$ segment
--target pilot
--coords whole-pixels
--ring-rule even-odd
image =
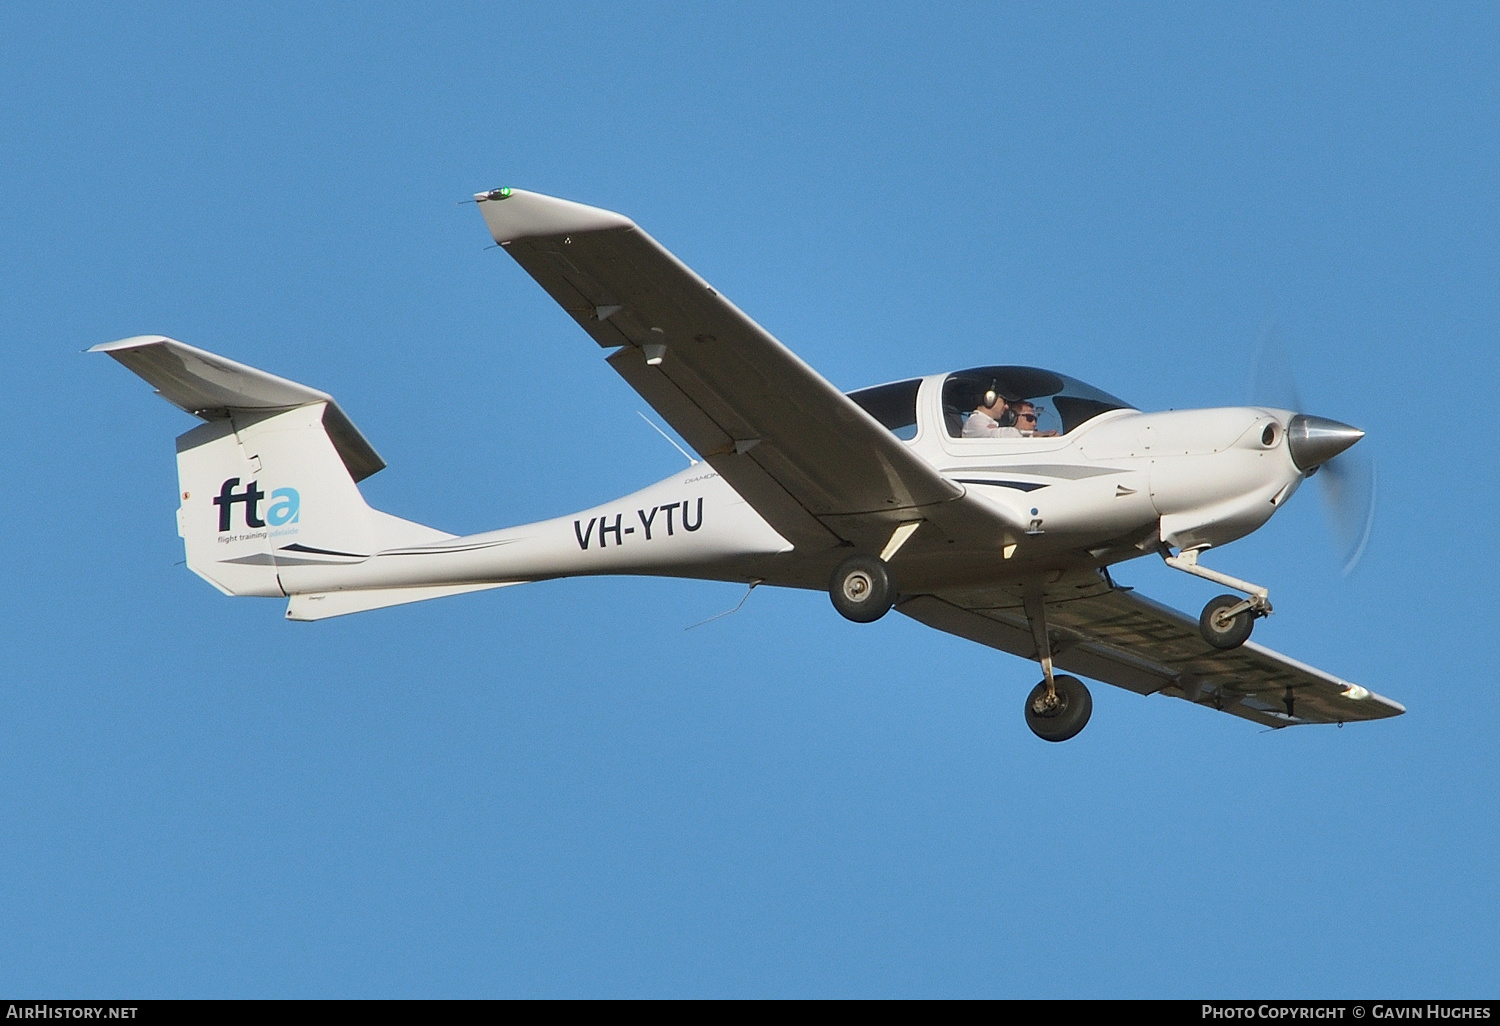
[[[977,407],[964,422],[962,437],[969,438],[994,437],[1019,437],[1022,433],[1015,427],[1006,425],[1008,405],[1005,399],[993,386],[982,396]]]
[[[1059,433],[1055,430],[1037,431],[1038,416],[1039,410],[1034,404],[1026,400],[1021,400],[1013,405],[1016,427],[1023,437],[1055,437]]]

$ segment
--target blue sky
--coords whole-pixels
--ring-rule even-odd
[[[1143,6],[686,5],[83,5],[14,3],[0,8],[0,290],[7,568],[0,662],[0,992],[44,996],[996,995],[1001,996],[1494,996],[1500,918],[1495,607],[1496,460],[1490,434],[1500,271],[1500,16],[1491,5]],[[1359,569],[1344,579],[1313,489],[1213,563],[1270,587],[1277,611],[1256,639],[1406,703],[1397,721],[1270,733],[1197,707],[1097,685],[1090,728],[1064,746],[1033,739],[1020,713],[1035,667],[894,616],[863,628],[839,619],[823,594],[758,591],[736,615],[683,631],[740,599],[733,586],[630,578],[550,582],[306,625],[284,623],[279,602],[225,599],[179,565],[172,438],[195,423],[88,345],[156,331],[332,392],[390,464],[363,487],[374,506],[460,534],[561,514],[634,490],[681,465],[592,343],[486,236],[469,194],[504,184],[625,211],[841,388],[989,362],[1050,365],[1151,409],[1241,403],[1266,325],[1280,333],[1309,411],[1362,426],[1382,480],[1375,532]],[[1213,588],[1141,560],[1116,577],[1193,612]]]

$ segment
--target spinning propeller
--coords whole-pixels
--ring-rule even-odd
[[[1298,413],[1288,425],[1288,444],[1295,463],[1308,476],[1316,476],[1338,548],[1344,576],[1350,574],[1364,553],[1373,525],[1377,479],[1375,463],[1365,451],[1350,449],[1365,433],[1340,422]],[[1251,403],[1296,411],[1304,409],[1286,351],[1273,325],[1264,332],[1252,372],[1249,395]]]

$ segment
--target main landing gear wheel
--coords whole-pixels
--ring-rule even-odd
[[[1234,595],[1222,595],[1208,602],[1200,616],[1199,629],[1204,640],[1214,647],[1227,650],[1239,647],[1248,639],[1253,629],[1254,611],[1249,608],[1243,608],[1235,615],[1225,618],[1224,612],[1236,606],[1245,607],[1245,601]]]
[[[880,619],[892,606],[896,597],[894,580],[886,563],[877,557],[865,555],[854,555],[843,561],[833,572],[829,589],[833,604],[840,614],[853,622],[868,623]]]
[[[1054,695],[1049,699],[1047,683],[1045,679],[1033,689],[1026,700],[1025,717],[1027,725],[1039,738],[1051,742],[1061,742],[1071,739],[1084,729],[1090,718],[1092,709],[1091,694],[1082,682],[1071,676],[1057,674],[1054,678]]]

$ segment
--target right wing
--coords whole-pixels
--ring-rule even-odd
[[[846,541],[879,552],[896,524],[923,519],[941,521],[948,536],[998,547],[1003,532],[1025,530],[988,505],[964,497],[964,489],[945,477],[622,214],[508,188],[475,196],[493,237],[600,346],[615,349],[608,362],[774,528],[803,552],[825,550]]]
[[[1046,613],[1055,666],[1145,695],[1159,693],[1192,701],[1272,727],[1311,723],[1338,723],[1385,718],[1402,714],[1404,707],[1362,687],[1251,642],[1229,651],[1212,648],[1199,635],[1196,621],[1183,613],[1102,580],[1099,587],[1077,589],[1080,597],[1047,602]],[[1036,645],[1019,599],[997,589],[989,595],[914,596],[894,608],[929,626],[1028,659],[1036,659]]]

